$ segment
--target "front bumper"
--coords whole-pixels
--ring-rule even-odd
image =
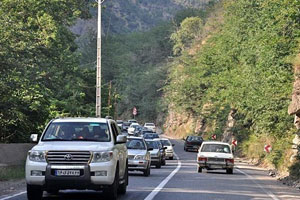
[[[147,160],[128,160],[128,170],[132,171],[137,170],[137,171],[142,170],[140,171],[147,169],[148,165],[149,165],[149,161]]]
[[[159,157],[151,157],[151,165],[155,165],[160,163],[161,162]]]
[[[27,184],[34,185],[38,185],[47,190],[48,189],[92,189],[96,190],[104,188],[112,184],[114,180],[115,174],[116,165],[114,161],[99,163],[92,163],[84,165],[51,165],[46,163],[42,163],[34,162],[27,160],[26,167],[26,180]],[[80,170],[80,176],[56,176],[54,171],[60,169],[67,170],[72,169]],[[33,170],[41,171],[43,172],[41,176],[32,176],[31,174]],[[96,176],[95,172],[99,172],[100,171],[105,172],[100,176]]]
[[[169,159],[169,158],[174,156],[174,153],[172,152],[166,152],[166,158]]]

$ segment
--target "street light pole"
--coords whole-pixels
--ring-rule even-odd
[[[101,117],[101,4],[102,4],[104,0],[98,0],[98,18],[97,37],[97,63],[96,82],[96,117]]]

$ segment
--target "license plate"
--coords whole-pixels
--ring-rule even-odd
[[[217,169],[215,168],[221,168],[221,166],[219,165],[210,165],[210,169],[211,168]]]
[[[55,175],[58,176],[80,176],[80,170],[55,170]]]

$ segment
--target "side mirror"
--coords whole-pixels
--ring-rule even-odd
[[[122,144],[127,142],[127,136],[125,135],[118,135],[116,140],[116,144]]]
[[[148,148],[147,151],[152,151],[154,149],[152,148]]]
[[[172,144],[172,146],[175,146],[175,144]]]
[[[31,134],[30,138],[30,142],[35,143],[39,142],[38,141],[38,134]]]
[[[185,141],[186,140],[184,137],[181,139]]]

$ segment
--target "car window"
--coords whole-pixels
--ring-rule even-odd
[[[107,123],[100,123],[78,122],[54,122],[49,125],[49,126],[43,136],[42,141],[80,141],[78,140],[85,141],[92,141],[107,142],[111,140]]]
[[[171,146],[171,144],[169,140],[161,140],[164,147],[165,146]]]
[[[159,149],[158,145],[156,141],[146,141],[148,148]]]
[[[156,126],[152,123],[146,123],[145,126]]]
[[[146,148],[146,147],[143,141],[138,139],[128,139],[127,143],[126,145],[128,149],[134,149],[145,150]]]
[[[111,123],[111,125],[113,133],[114,140],[116,141],[117,135],[118,137],[119,133],[117,126],[116,127],[115,123]]]
[[[230,151],[230,147],[228,145],[218,144],[204,144],[201,149],[201,152],[209,152],[224,153],[231,153]]]
[[[202,141],[203,140],[202,137],[198,136],[189,136],[187,139],[187,141],[190,141],[188,142],[193,141]]]

